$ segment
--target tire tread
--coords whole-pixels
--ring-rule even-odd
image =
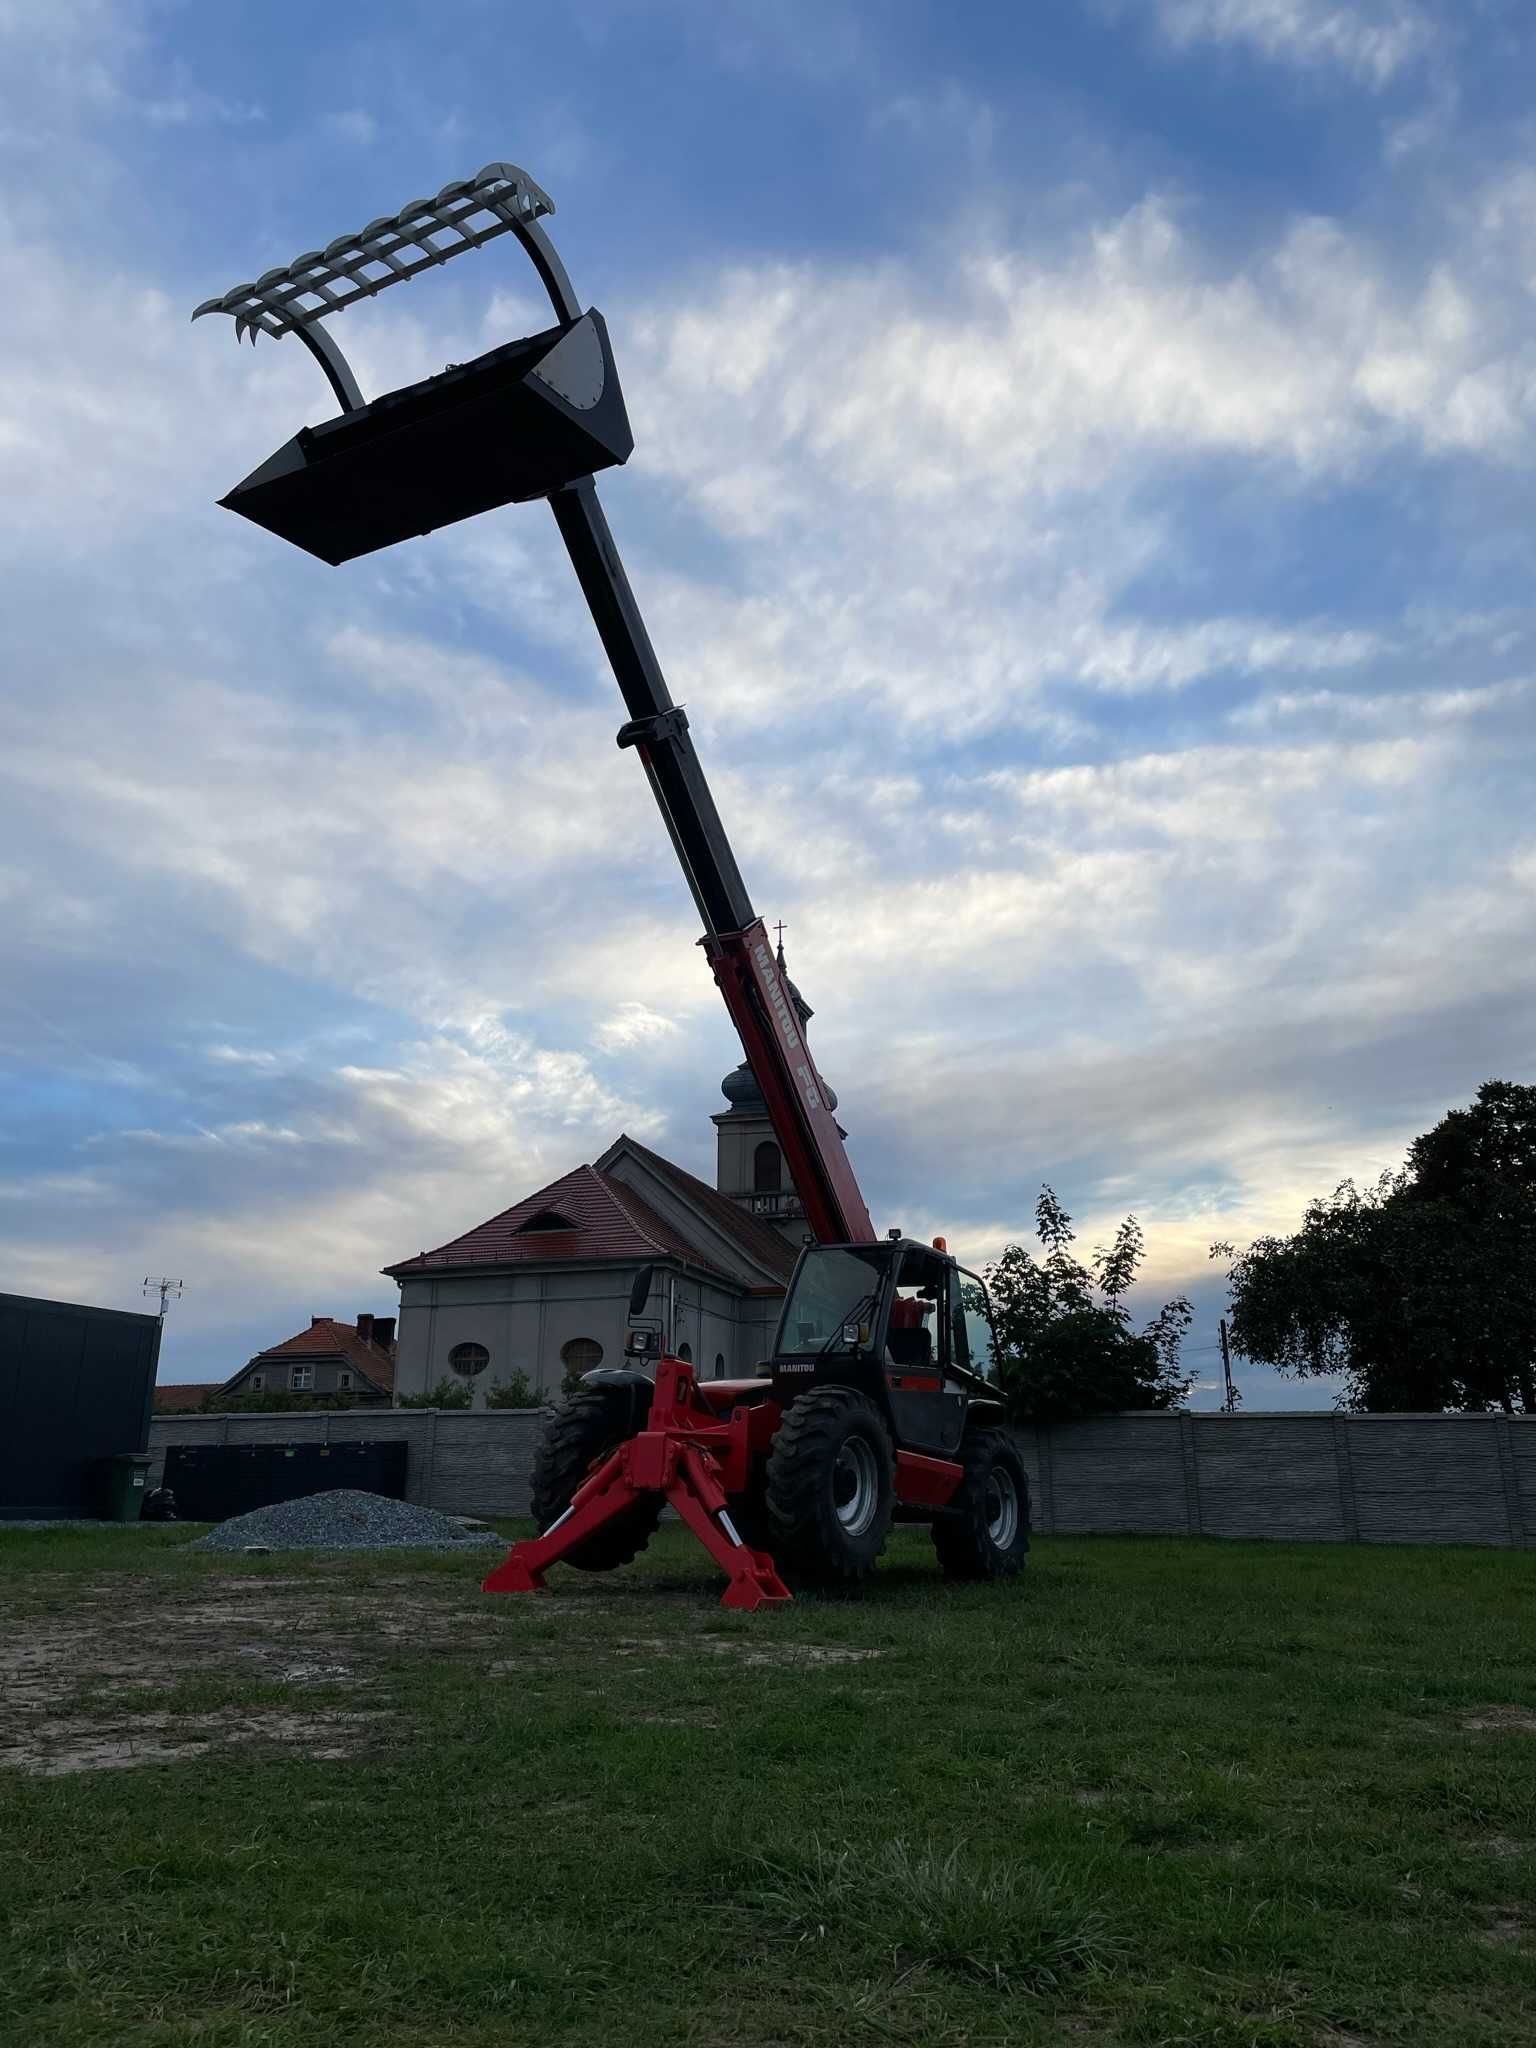
[[[598,1389],[586,1389],[562,1397],[553,1410],[535,1457],[531,1479],[530,1510],[541,1534],[562,1514],[598,1459],[618,1446],[625,1436],[609,1399]],[[610,1570],[633,1561],[646,1547],[659,1522],[663,1503],[659,1495],[642,1497],[629,1512],[597,1530],[562,1561],[585,1570]]]

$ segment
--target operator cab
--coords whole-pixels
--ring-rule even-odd
[[[996,1405],[994,1341],[985,1286],[978,1277],[960,1267],[941,1242],[930,1245],[895,1236],[878,1243],[807,1247],[800,1255],[784,1305],[770,1368],[776,1397],[788,1400],[812,1385],[842,1384],[868,1394],[887,1413],[898,1445],[951,1457],[963,1435],[967,1413],[978,1402]]]

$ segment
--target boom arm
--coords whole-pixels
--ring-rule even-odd
[[[765,1102],[793,1184],[800,1194],[813,1236],[823,1243],[873,1241],[875,1232],[797,1014],[779,973],[764,925],[755,913],[691,740],[684,709],[674,705],[597,495],[590,476],[554,491],[549,502],[630,715],[617,741],[638,751],[705,927],[704,948]]]
[[[193,318],[220,311],[235,319],[237,335],[296,333],[318,360],[347,421],[300,433],[223,501],[332,564],[510,500],[547,495],[630,714],[618,742],[638,750],[704,923],[706,949],[815,1236],[822,1242],[872,1241],[873,1228],[796,1014],[731,852],[680,707],[673,704],[599,502],[590,469],[625,459],[633,443],[608,351],[599,314],[584,314],[563,264],[540,222],[554,204],[524,171],[499,160],[476,174],[198,306]],[[351,369],[321,319],[509,232],[521,243],[540,276],[563,330],[502,351],[454,371],[366,405]],[[517,446],[504,444],[510,420],[532,435],[519,467]],[[371,514],[382,474],[386,512]],[[490,461],[475,435],[493,437]],[[518,353],[538,349],[526,371]]]

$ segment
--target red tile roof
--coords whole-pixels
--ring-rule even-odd
[[[320,1316],[307,1329],[260,1352],[241,1371],[272,1360],[328,1358],[359,1370],[381,1391],[393,1392],[396,1344],[384,1348],[362,1337],[354,1324]]]
[[[797,1254],[777,1232],[751,1215],[718,1190],[623,1133],[614,1146],[625,1146],[661,1178],[706,1214],[721,1232],[735,1241],[750,1258],[788,1281]]]
[[[218,1391],[221,1382],[201,1383],[168,1383],[155,1385],[153,1406],[155,1413],[184,1413],[196,1411],[206,1397]]]
[[[671,1256],[718,1270],[706,1256],[661,1216],[632,1188],[589,1165],[583,1165],[505,1211],[441,1247],[383,1270],[392,1276],[478,1264],[543,1263],[559,1260],[643,1260]],[[564,1217],[570,1227],[529,1230],[525,1226],[546,1211]]]

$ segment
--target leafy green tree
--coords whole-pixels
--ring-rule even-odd
[[[399,1407],[417,1409],[468,1409],[472,1404],[472,1391],[463,1381],[451,1379],[445,1374],[433,1387],[418,1395],[397,1395],[396,1403]]]
[[[1124,1219],[1111,1245],[1096,1249],[1087,1265],[1075,1254],[1071,1219],[1049,1186],[1043,1188],[1035,1211],[1042,1255],[1010,1244],[986,1273],[996,1335],[995,1367],[1013,1420],[1038,1421],[1127,1409],[1180,1407],[1194,1378],[1180,1371],[1180,1347],[1193,1313],[1187,1299],[1175,1296],[1138,1332],[1125,1301],[1145,1257],[1144,1234],[1133,1215]]]
[[[526,1371],[521,1368],[514,1368],[505,1379],[493,1382],[487,1389],[486,1406],[490,1409],[530,1409],[540,1406],[539,1398]]]
[[[1295,1236],[1263,1236],[1240,1255],[1223,1243],[1212,1254],[1230,1259],[1231,1335],[1240,1353],[1297,1377],[1341,1375],[1344,1405],[1354,1410],[1536,1413],[1536,1087],[1491,1081],[1466,1110],[1454,1110],[1410,1146],[1406,1165],[1361,1191],[1351,1180],[1309,1204]]]
[[[223,1393],[217,1390],[205,1396],[197,1411],[204,1414],[225,1413],[265,1413],[339,1411],[360,1405],[356,1395],[348,1392],[313,1394],[279,1388],[256,1393]]]

